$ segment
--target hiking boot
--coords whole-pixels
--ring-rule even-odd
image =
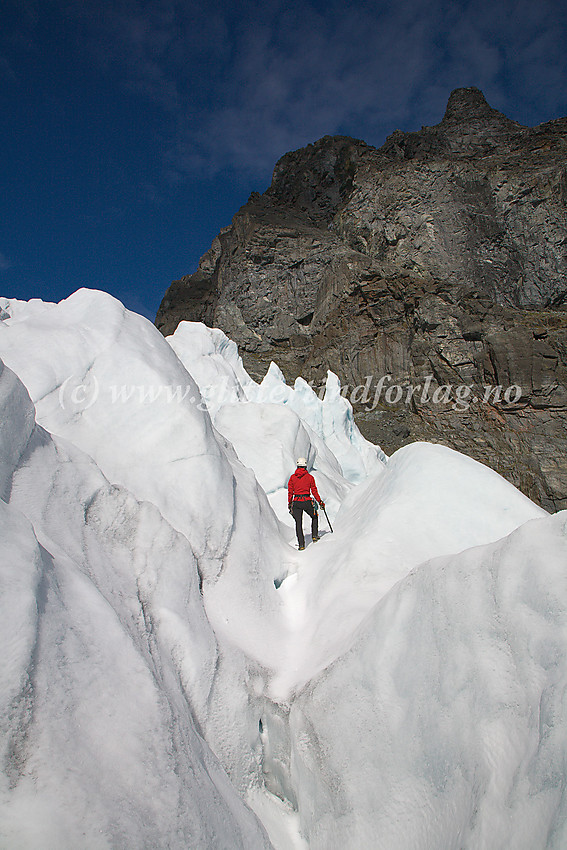
[[[315,536],[313,537],[312,538],[312,542],[316,542],[320,540],[320,538],[319,536]]]
[[[301,551],[305,549],[305,546],[303,545],[299,545],[298,550]]]

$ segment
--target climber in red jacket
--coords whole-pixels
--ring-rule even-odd
[[[290,478],[288,484],[288,508],[295,521],[299,550],[305,549],[305,542],[302,525],[303,510],[311,517],[312,525],[312,538],[313,542],[319,541],[318,528],[318,516],[312,497],[324,508],[324,504],[319,495],[314,478],[307,470],[307,462],[305,458],[298,458],[297,463],[297,469]]]

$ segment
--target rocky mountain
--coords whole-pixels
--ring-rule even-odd
[[[422,439],[446,444],[490,465],[548,510],[567,508],[567,118],[525,128],[489,106],[478,88],[454,90],[441,123],[410,134],[396,130],[379,150],[353,138],[328,136],[303,149],[286,154],[275,166],[272,184],[264,194],[254,194],[216,238],[194,273],[172,283],[160,305],[155,324],[166,336],[183,320],[197,320],[221,328],[238,343],[247,370],[259,378],[274,359],[289,380],[300,374],[319,385],[329,368],[338,374],[354,407],[360,429],[388,453],[409,442]]]

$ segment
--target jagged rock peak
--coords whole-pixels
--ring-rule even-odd
[[[490,106],[481,90],[475,87],[467,87],[453,90],[449,97],[445,113],[440,126],[445,127],[449,124],[459,123],[482,122],[489,124],[505,122],[511,128],[518,128],[522,126],[510,119],[502,113]]]
[[[306,379],[323,380],[329,368],[338,375],[343,385],[360,386],[370,377],[390,376],[393,387],[417,387],[433,376],[439,386],[474,387],[473,403],[464,411],[409,399],[395,411],[389,406],[355,409],[368,437],[392,452],[407,438],[442,441],[496,468],[548,509],[567,508],[567,332],[566,181],[567,118],[527,129],[491,107],[478,88],[459,88],[451,93],[443,120],[414,132],[394,131],[379,149],[347,136],[329,136],[280,158],[268,191],[252,197],[215,241],[195,273],[173,283],[164,298],[155,323],[168,334],[185,318],[221,328],[238,343],[247,368],[258,381],[274,359],[290,381],[300,374]],[[521,389],[519,404],[479,402],[487,386]]]
[[[475,87],[470,87],[466,88],[459,88],[452,91],[449,97],[443,121],[458,119],[469,118],[472,114],[476,117],[490,117],[494,111],[492,107],[487,102],[482,91]]]
[[[481,91],[474,87],[455,89],[450,95],[444,117],[441,122],[433,126],[427,126],[416,132],[404,132],[397,130],[388,137],[380,152],[390,158],[410,160],[416,158],[428,158],[442,156],[453,158],[466,158],[476,155],[485,155],[504,145],[515,145],[529,130],[489,105]]]

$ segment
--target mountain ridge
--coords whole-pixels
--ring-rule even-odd
[[[456,412],[451,403],[433,404],[416,393],[409,404],[380,402],[371,412],[354,403],[359,427],[388,453],[415,439],[442,442],[492,466],[548,510],[567,507],[567,168],[567,119],[557,119],[528,129],[492,108],[477,88],[455,89],[440,123],[411,133],[395,130],[379,149],[347,136],[326,136],[309,146],[286,154],[276,164],[271,185],[262,195],[254,193],[204,255],[196,272],[170,285],[156,316],[156,326],[167,336],[185,318],[221,328],[238,343],[247,369],[258,378],[274,359],[289,380],[299,375],[318,383],[330,368],[349,387],[361,386],[371,375],[375,386],[384,375],[404,390],[422,385],[429,375],[434,388],[471,386],[470,397],[479,400]],[[501,400],[505,390],[516,385],[522,392],[514,405]],[[501,387],[501,397],[483,401],[486,387]]]

